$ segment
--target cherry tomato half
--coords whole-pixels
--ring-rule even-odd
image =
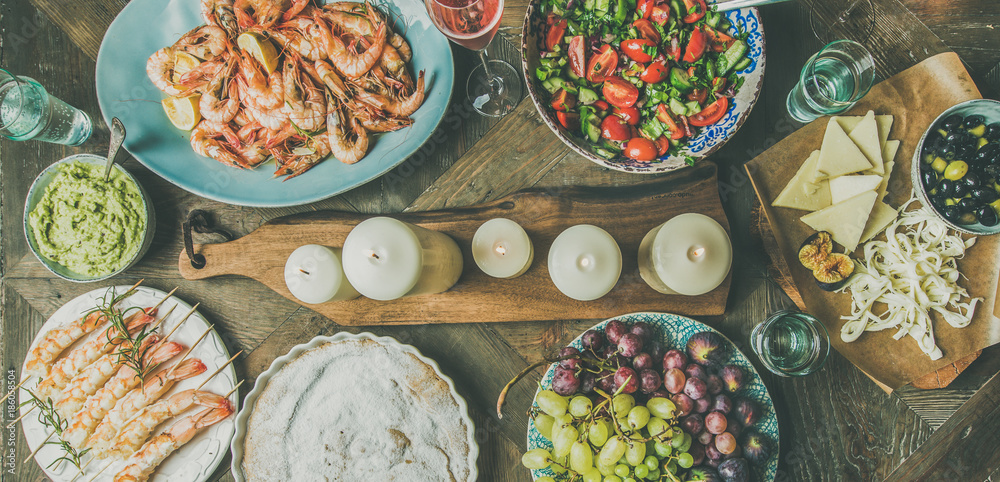
[[[693,23],[703,18],[708,10],[705,0],[683,0],[685,5],[685,11],[690,12],[682,18],[685,23]]]
[[[638,98],[639,91],[634,85],[619,77],[613,76],[607,78],[603,85],[602,92],[604,97],[610,104],[620,108],[633,106]]]
[[[702,109],[702,111],[690,117],[688,122],[693,126],[706,126],[711,125],[719,121],[727,112],[729,105],[728,98],[724,97],[719,97],[716,101]]]
[[[650,16],[650,20],[658,25],[663,26],[669,21],[670,15],[670,6],[667,4],[661,4],[653,7],[653,9]]]
[[[686,95],[687,100],[692,101],[696,101],[700,104],[704,103],[707,97],[707,89],[700,89],[696,88]]]
[[[597,100],[591,104],[591,107],[595,108],[596,110],[604,112],[608,111],[610,107],[608,103],[606,101],[602,100]]]
[[[554,110],[564,112],[575,107],[577,98],[563,89],[559,89],[552,95],[551,106]]]
[[[629,140],[625,146],[624,155],[630,158],[641,161],[651,161],[656,159],[658,151],[657,145],[653,141],[640,137],[636,137]]]
[[[675,61],[680,60],[682,54],[679,40],[675,36],[669,40],[669,44],[665,48],[665,55],[671,60]]]
[[[650,40],[656,44],[659,44],[661,37],[659,33],[650,21],[643,18],[640,18],[633,22],[632,26],[636,28],[641,37]]]
[[[638,0],[636,8],[636,12],[639,18],[643,19],[647,19],[650,15],[653,8],[656,0]]]
[[[590,82],[597,83],[601,83],[616,70],[619,62],[618,55],[610,45],[604,44],[599,53],[592,56],[587,67],[587,78]]]
[[[697,28],[692,31],[687,44],[683,58],[685,62],[693,63],[700,59],[704,53],[707,45],[707,37],[701,29]]]
[[[613,115],[608,115],[601,121],[601,135],[606,139],[613,141],[623,141],[628,140],[631,136],[630,130],[624,120],[617,116]]]
[[[685,135],[685,131],[678,125],[669,111],[666,105],[660,103],[657,107],[657,119],[661,121],[667,128],[670,132],[670,137],[675,140],[683,138]]]
[[[653,56],[649,51],[650,49],[655,55],[656,44],[650,40],[644,38],[640,39],[628,39],[621,42],[621,47],[623,52],[637,62],[645,63],[651,61]]]
[[[708,25],[703,25],[702,30],[708,38],[714,50],[720,52],[725,51],[735,40],[733,37],[714,28]]]
[[[555,46],[561,44],[566,31],[568,24],[567,20],[562,19],[549,26],[546,36],[546,46],[548,51],[554,50]]]
[[[584,77],[585,73],[586,57],[584,46],[584,37],[579,35],[573,37],[569,43],[568,52],[570,68],[577,77]]]
[[[560,124],[565,128],[571,131],[575,131],[579,129],[580,125],[580,119],[579,114],[571,112],[565,112],[557,111],[556,116]]]
[[[620,108],[616,107],[611,111],[614,115],[619,117],[623,120],[629,125],[635,125],[639,124],[640,120],[640,114],[637,108],[633,107],[628,107]]]
[[[662,135],[654,141],[657,147],[658,151],[658,156],[662,156],[666,154],[671,146],[669,139],[666,136]]]
[[[669,71],[665,61],[655,61],[643,70],[639,77],[643,81],[649,83],[657,83],[665,79],[668,75]]]

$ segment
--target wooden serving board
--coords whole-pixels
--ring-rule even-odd
[[[604,188],[571,188],[556,192],[533,190],[520,192],[483,205],[436,211],[395,214],[391,217],[449,234],[462,248],[465,264],[462,276],[452,289],[441,294],[419,296],[390,301],[377,301],[366,298],[306,306],[342,325],[368,325],[566,320],[606,318],[636,311],[658,311],[689,315],[719,315],[724,312],[731,282],[731,275],[715,290],[697,297],[663,295],[648,287],[638,274],[637,253],[641,239],[652,228],[681,213],[698,212],[710,216],[730,231],[719,197],[716,165],[706,162],[658,180],[626,187]],[[305,243],[340,247],[353,226],[372,216],[353,213],[322,211],[275,218],[241,239],[219,244],[195,245],[195,252],[204,256],[207,264],[201,269],[193,268],[183,250],[179,258],[179,271],[184,278],[194,280],[226,275],[238,275],[256,279],[285,297],[297,302],[285,285],[283,274],[284,263],[292,251]],[[623,259],[622,275],[614,289],[601,299],[589,302],[576,301],[560,293],[551,281],[545,265],[550,245],[557,234],[576,224],[594,224],[606,230],[619,242]],[[488,277],[476,265],[471,254],[471,239],[482,222],[501,216],[522,224],[535,246],[535,260],[523,276],[507,280]]]

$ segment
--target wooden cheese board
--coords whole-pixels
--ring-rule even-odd
[[[538,190],[523,191],[483,205],[426,212],[392,214],[395,218],[447,234],[457,241],[464,254],[464,272],[456,285],[444,293],[381,302],[365,298],[314,305],[300,303],[342,325],[368,325],[566,320],[607,318],[630,312],[653,311],[708,316],[724,313],[731,282],[731,275],[715,290],[697,297],[663,295],[648,287],[638,274],[637,253],[641,238],[651,229],[680,213],[697,212],[714,218],[729,232],[729,225],[719,197],[716,165],[706,162],[658,180],[625,187],[570,188],[557,192]],[[179,271],[184,278],[194,280],[234,274],[255,279],[287,298],[298,303],[285,286],[283,271],[285,262],[292,250],[307,243],[339,248],[352,227],[371,216],[354,213],[323,211],[286,216],[272,220],[242,238],[219,244],[194,245],[194,252],[205,257],[205,267],[196,270],[183,250],[179,258]],[[551,281],[545,264],[549,248],[556,236],[570,226],[589,223],[607,230],[619,243],[623,259],[622,275],[614,289],[603,298],[589,302],[576,301],[560,293]],[[515,279],[495,279],[484,274],[476,265],[471,254],[471,239],[482,222],[499,217],[511,219],[524,227],[535,246],[535,261],[525,274]]]

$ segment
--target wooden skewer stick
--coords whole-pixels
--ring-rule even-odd
[[[185,353],[178,362],[171,367],[166,373],[165,375],[168,376],[189,356],[198,345],[213,329],[214,325],[210,325],[200,337],[191,346]]]
[[[244,379],[239,382],[232,390],[223,397],[224,398],[228,399],[231,395],[239,389],[239,388],[246,380]]]
[[[177,305],[174,305],[171,309],[154,324],[148,331],[153,331],[157,329],[162,325],[172,312]],[[178,324],[178,326],[182,323],[196,310],[200,303],[196,303],[184,316]]]
[[[36,405],[32,405],[27,411],[16,419],[9,423],[5,428],[9,429],[28,415],[34,410],[35,406]]]
[[[6,400],[8,398],[12,395],[32,377],[29,377],[24,379],[8,392],[0,401]]]
[[[226,363],[221,366],[214,372],[194,390],[199,390],[206,384],[216,375],[227,366],[233,362],[237,357],[243,353],[243,349],[241,351],[231,357]]]
[[[103,468],[88,481],[88,482],[92,482],[98,478],[103,472],[113,465],[115,465],[113,461],[107,465]]]
[[[156,309],[160,306],[167,300],[171,298],[171,297],[178,289],[178,287],[175,287],[175,288],[166,294],[163,299],[162,299],[149,309],[149,311],[155,310]]]
[[[180,327],[196,310],[199,304],[195,304],[184,316],[171,330],[162,340],[166,340],[170,338]],[[166,315],[164,317],[162,321],[166,319]]]
[[[42,441],[39,445],[28,457],[23,460],[22,464],[27,463],[35,457],[35,456],[46,444],[56,433],[55,431],[51,432],[46,439]]]

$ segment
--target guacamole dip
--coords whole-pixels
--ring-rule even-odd
[[[44,257],[82,275],[96,277],[110,274],[125,266],[136,254],[141,246],[146,228],[147,218],[143,200],[137,185],[118,169],[113,169],[109,182],[103,180],[104,166],[79,162],[71,162],[60,166],[59,171],[45,190],[42,198],[29,214],[29,225],[39,252]]]

